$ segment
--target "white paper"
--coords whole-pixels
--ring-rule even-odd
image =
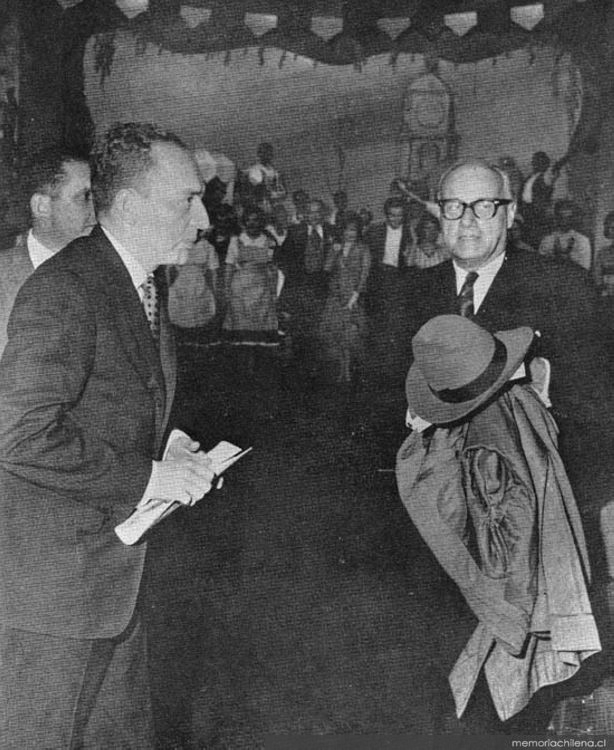
[[[147,530],[181,506],[181,503],[153,498],[141,500],[130,517],[115,527],[115,532],[122,542],[127,545],[135,544]],[[220,476],[223,472],[238,460],[251,451],[251,447],[244,450],[226,441],[222,441],[206,454],[212,462],[212,470],[216,476]],[[175,429],[171,433],[167,442],[162,460],[166,460],[176,441],[182,438],[190,439],[188,435],[181,430]]]

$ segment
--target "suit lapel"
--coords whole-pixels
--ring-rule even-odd
[[[168,312],[168,288],[165,274],[159,274],[165,279],[161,285],[160,328],[160,341],[159,360],[161,364],[164,379],[166,395],[165,406],[161,419],[159,435],[161,441],[167,427],[174,398],[176,383],[176,356],[174,338]],[[160,449],[160,444],[156,447]]]
[[[163,432],[167,407],[165,375],[162,368],[161,357],[156,348],[140,300],[129,273],[119,255],[102,231],[97,226],[93,231],[92,236],[98,243],[99,260],[103,267],[100,275],[104,282],[104,293],[109,302],[109,306],[117,330],[124,349],[143,381],[147,389],[151,392],[155,406],[156,428],[159,437]],[[169,376],[174,391],[174,369],[168,352],[171,346],[167,324],[165,326],[164,354],[169,363]]]
[[[440,284],[439,295],[441,300],[442,308],[441,314],[458,314],[458,304],[456,288],[456,276],[452,260],[448,260],[443,263],[435,267],[439,271],[440,277],[439,286]]]
[[[480,307],[475,317],[477,323],[487,327],[490,320],[496,325],[496,318],[502,311],[515,308],[514,299],[517,301],[516,281],[518,268],[514,258],[513,253],[507,252],[503,264],[496,274]]]

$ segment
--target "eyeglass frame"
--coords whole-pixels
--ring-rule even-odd
[[[496,199],[480,198],[468,203],[456,198],[450,198],[446,199],[439,199],[437,203],[440,209],[442,217],[449,221],[460,221],[465,214],[467,208],[471,208],[473,214],[476,220],[487,221],[493,219],[502,205],[507,205],[514,203],[513,199]],[[495,209],[490,217],[479,217],[475,210],[475,205],[481,202],[493,203]],[[445,214],[444,203],[457,202],[464,208],[458,217],[454,218],[447,217]]]

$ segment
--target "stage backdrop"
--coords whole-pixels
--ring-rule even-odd
[[[289,188],[303,187],[328,201],[332,192],[340,186],[348,191],[351,207],[368,205],[378,212],[392,178],[403,174],[401,134],[405,93],[410,82],[426,72],[423,56],[400,55],[394,67],[388,55],[371,58],[360,72],[351,66],[331,67],[287,54],[281,65],[282,52],[274,49],[264,50],[264,62],[261,66],[257,47],[233,52],[226,63],[224,54],[182,56],[148,47],[143,55],[136,55],[134,37],[118,31],[111,73],[101,85],[94,63],[94,40],[90,41],[85,57],[86,95],[97,130],[119,120],[153,120],[178,132],[190,146],[224,154],[241,167],[254,162],[257,143],[266,139],[275,145],[277,165],[286,177]],[[453,94],[460,156],[477,155],[492,159],[510,155],[526,173],[532,152],[541,148],[555,158],[563,155],[569,142],[579,91],[567,58],[557,58],[552,50],[544,48],[533,51],[523,50],[491,60],[462,65],[440,62],[437,73]]]

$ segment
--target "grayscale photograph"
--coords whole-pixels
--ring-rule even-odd
[[[508,750],[515,747],[614,747],[614,1],[605,0],[0,0],[0,750]]]

